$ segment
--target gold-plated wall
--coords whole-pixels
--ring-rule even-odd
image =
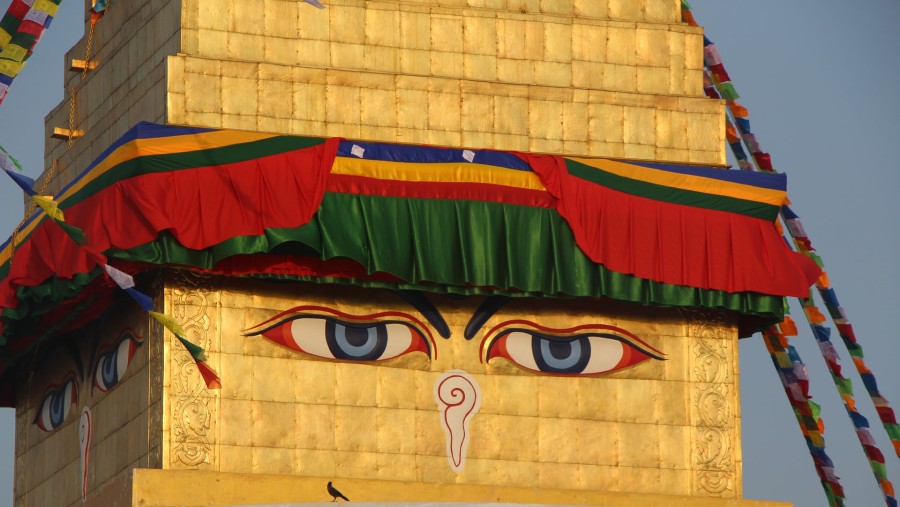
[[[168,450],[162,468],[253,474],[274,474],[341,479],[373,479],[422,483],[463,484],[741,498],[740,449],[735,326],[718,315],[685,315],[673,310],[643,310],[608,303],[534,300],[515,301],[499,311],[471,341],[463,339],[462,330],[482,298],[454,299],[431,297],[453,331],[451,339],[436,338],[437,358],[415,354],[372,364],[318,359],[289,349],[260,336],[243,336],[241,332],[296,306],[322,306],[357,316],[386,311],[405,311],[424,321],[424,317],[390,292],[330,286],[239,283],[208,290],[166,289],[166,303],[194,334],[192,338],[205,345],[224,382],[222,391],[206,391],[183,351],[169,346],[165,440]],[[524,319],[559,329],[591,323],[622,327],[666,354],[665,361],[649,360],[627,369],[599,377],[559,377],[528,372],[500,358],[483,365],[479,353],[485,330],[510,319]],[[480,412],[473,418],[468,460],[459,475],[450,470],[433,390],[439,373],[450,370],[468,371],[482,387],[483,399]]]
[[[321,11],[291,0],[226,2],[229,8],[197,0],[185,0],[181,54],[168,59],[168,119],[169,123],[375,140],[714,164],[724,164],[722,105],[702,96],[702,32],[677,22],[677,2],[597,2],[591,6],[570,1],[518,2],[417,2],[337,0]]]

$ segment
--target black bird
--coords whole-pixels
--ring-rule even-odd
[[[338,497],[349,502],[349,499],[345,496],[339,491],[333,487],[332,482],[329,481],[327,485],[327,491],[333,498],[332,502],[336,501]]]

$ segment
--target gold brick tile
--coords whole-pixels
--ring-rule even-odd
[[[703,38],[702,33],[686,33],[684,41],[684,54],[685,68],[688,70],[701,70],[703,67]]]
[[[444,467],[448,470],[446,454],[446,446],[444,434],[440,424],[440,414],[435,403],[435,410],[415,410],[415,417],[416,456],[435,456],[441,459]],[[487,438],[484,434],[479,437],[479,433],[484,433],[481,429],[490,428],[489,418],[484,421],[480,420],[483,413],[475,416],[471,423],[479,426],[472,426],[473,431],[469,449],[474,451],[477,446],[480,453],[492,453],[490,445],[496,449],[497,443],[486,442],[484,446],[474,444],[476,438]]]
[[[607,0],[608,4],[608,14],[611,19],[624,20],[640,20],[642,17],[642,7],[643,1],[639,2],[634,0]]]
[[[301,62],[305,63],[305,59],[297,58],[300,54],[298,42],[294,39],[269,37],[265,37],[263,45],[263,50],[265,57],[265,61],[270,63],[288,65],[293,65]],[[317,59],[321,61],[323,55],[316,55]],[[306,53],[307,49],[302,53]],[[324,56],[328,56],[326,52]]]
[[[617,382],[618,409],[615,419],[623,422],[654,423],[658,421],[660,406],[666,402],[659,397],[659,381],[630,379],[626,381]]]
[[[562,463],[540,463],[539,468],[538,486],[542,488],[582,489],[582,466],[574,464]]]
[[[262,35],[266,33],[265,17],[266,13],[266,9],[261,7],[258,2],[234,2],[232,5],[233,12],[229,13],[229,30],[242,33]]]
[[[292,86],[292,111],[294,119],[320,121],[326,119],[326,86],[322,84],[302,83],[294,83]]]
[[[497,457],[502,460],[535,462],[539,460],[539,419],[535,417],[511,416],[499,415],[495,417],[495,432],[490,436],[498,441],[498,452]]]
[[[234,60],[253,61],[264,61],[265,57],[264,45],[265,41],[265,36],[257,34],[253,34],[234,32],[228,32],[226,36],[226,55],[228,59],[233,61],[227,63],[235,63]]]
[[[298,25],[298,11],[299,3],[285,0],[265,0],[264,33],[270,36],[297,39],[299,34]]]
[[[376,407],[376,372],[379,367],[368,365],[345,363],[336,363],[334,367],[335,391],[335,404],[343,406],[368,407]]]
[[[462,77],[464,72],[464,60],[462,52],[454,52],[432,51],[430,54],[430,74],[436,76],[454,78]]]
[[[280,402],[284,403],[296,401],[295,390],[296,376],[294,371],[295,358],[279,358],[258,356],[253,357],[252,368],[251,399],[255,400]]]
[[[296,135],[321,136],[327,136],[327,130],[324,122],[320,121],[296,120],[291,120],[289,133]]]
[[[588,465],[608,465],[613,466],[618,464],[618,423],[602,421],[576,420],[576,437],[574,442],[580,451],[575,457],[577,462]]]
[[[338,453],[332,450],[322,450],[294,449],[294,468],[293,473],[300,476],[325,477],[331,478],[335,477],[338,468],[337,464],[340,463],[337,459]]]
[[[400,11],[383,9],[367,8],[365,11],[365,43],[369,45],[399,48],[401,32],[395,29],[400,25]]]
[[[427,112],[428,122],[428,128],[441,131],[452,131],[457,136],[461,126],[461,101],[458,93],[446,93],[428,92],[428,108]]]
[[[636,467],[620,467],[619,472],[619,491],[625,492],[642,493],[649,493],[658,491],[660,478],[660,471],[658,468]]]
[[[386,90],[368,87],[365,87],[360,90],[360,104],[361,120],[362,124],[367,126],[390,127],[397,125],[396,91],[390,90]]]
[[[294,447],[295,433],[298,429],[292,404],[263,401],[250,401],[251,417],[250,436],[253,447],[262,446],[266,447],[289,448]]]
[[[377,472],[378,453],[372,452],[349,452],[335,451],[335,459],[339,465],[335,468],[335,477],[356,478],[365,478],[374,477]],[[349,496],[351,489],[344,492]]]
[[[681,13],[678,3],[661,0],[645,0],[643,3],[643,19],[649,22],[670,23],[681,23]]]
[[[429,144],[443,146],[459,146],[461,143],[461,133],[458,131],[432,130],[428,130],[425,143]]]
[[[427,91],[412,89],[401,87],[402,83],[398,79],[397,100],[397,111],[398,125],[403,128],[422,129],[427,128],[428,117],[422,111],[427,111],[429,95]]]
[[[571,62],[573,55],[573,35],[574,37],[573,25],[568,23],[552,23],[548,22],[543,24],[543,59],[547,61],[565,63]]]
[[[545,34],[544,32],[545,21],[525,21],[525,38],[524,57],[531,60],[538,61],[544,60],[544,55],[545,43],[544,38]]]
[[[399,12],[400,19],[399,24],[400,31],[399,36],[400,38],[399,43],[401,48],[424,50],[431,50],[431,18],[428,13],[404,11]]]
[[[220,401],[218,417],[220,433],[218,440],[221,445],[248,446],[252,445],[251,434],[249,430],[252,426],[252,403],[250,400],[228,399],[223,399]]]
[[[461,17],[457,16],[448,16],[432,15],[431,22],[431,48],[453,53],[462,53],[464,44],[463,31],[463,22]]]
[[[462,147],[495,149],[496,146],[493,134],[488,132],[481,132],[463,131],[461,134],[461,143]]]
[[[492,81],[497,79],[497,58],[491,55],[463,54],[463,69],[462,76],[467,79]]]
[[[528,151],[538,153],[561,153],[563,150],[564,144],[562,140],[553,139],[531,138],[530,137],[528,145]]]
[[[376,371],[377,382],[376,385],[376,406],[386,408],[399,408],[412,409],[416,408],[415,399],[415,383],[409,381],[410,376],[409,372],[403,369],[380,367]]]
[[[619,476],[619,468],[616,466],[583,466],[581,475],[584,489],[594,491],[620,491]]]
[[[637,27],[635,31],[636,45],[636,64],[642,66],[669,67],[671,57],[668,48],[669,32],[658,27],[649,28],[650,25],[643,25]]]
[[[669,495],[691,495],[691,476],[692,474],[690,470],[672,469],[659,469],[659,484],[652,492],[663,491]]]
[[[298,23],[297,21],[298,38],[305,41],[314,40],[326,41],[330,40],[331,34],[332,24],[330,20],[331,9],[322,10],[303,8],[298,8]]]
[[[298,402],[314,404],[334,404],[336,399],[336,364],[325,361],[318,361],[307,360],[303,361],[296,361],[293,366],[297,373],[296,398]]]
[[[573,82],[573,75],[572,65],[568,63],[544,62],[538,62],[533,63],[534,75],[534,83],[540,85],[546,86],[567,87],[571,86]]]
[[[259,115],[275,118],[289,119],[293,117],[292,105],[292,101],[285,100],[286,97],[291,97],[293,85],[288,81],[279,81],[268,80],[260,82]]]
[[[668,93],[671,87],[669,82],[670,72],[668,68],[662,67],[638,67],[636,70],[636,88],[639,93],[656,94]]]
[[[604,19],[608,17],[608,2],[611,0],[573,0],[574,12],[577,17],[582,17]]]
[[[540,12],[568,17],[574,15],[574,3],[570,0],[540,0],[539,5]]]
[[[510,150],[516,150],[529,151],[529,141],[528,137],[524,135],[495,133],[494,136],[496,144],[495,149]]]
[[[376,451],[382,454],[399,455],[414,455],[416,451],[416,415],[413,410],[388,408],[380,408],[375,411],[375,416],[368,431],[375,432],[376,438]]]
[[[209,76],[187,72],[185,76],[185,95],[191,111],[203,113],[221,113],[221,103],[222,93],[221,86],[222,82],[220,77],[216,76]]]
[[[198,10],[198,14],[196,20],[196,28],[209,29],[221,31],[226,31],[230,29],[230,20],[229,11],[220,6],[211,4],[207,2],[196,2],[195,5]]]
[[[522,59],[527,46],[526,33],[526,22],[522,20],[512,19],[505,17],[501,17],[497,23],[497,55],[504,59]]]
[[[666,469],[690,470],[691,466],[691,427],[682,425],[659,425],[660,445],[660,467]]]
[[[498,95],[494,97],[494,127],[497,134],[527,135],[528,123],[528,103],[527,99],[519,97],[501,96]]]
[[[431,74],[431,53],[426,50],[404,49],[399,52],[399,59],[400,71],[402,74],[423,76]]]
[[[330,45],[331,66],[335,68],[346,69],[365,69],[365,45],[356,43],[344,43],[332,42]]]
[[[359,87],[329,85],[326,88],[326,110],[325,119],[327,123],[336,125],[357,126],[357,133],[360,122],[360,91]]]
[[[252,452],[253,447],[247,446],[220,445],[217,447],[219,455],[219,471],[223,472],[238,473],[253,473]]]
[[[254,474],[278,474],[285,475],[290,474],[294,471],[295,450],[288,448],[256,447],[251,447],[251,456],[252,470]]]
[[[601,141],[607,143],[624,143],[624,132],[625,108],[621,106],[597,103],[593,103],[588,106],[589,139],[592,141]]]
[[[534,100],[529,102],[528,120],[529,122],[529,136],[533,138],[552,140],[561,140],[563,136],[563,102]]]
[[[378,453],[376,456],[376,467],[375,478],[383,480],[398,481],[415,481],[417,473],[416,466],[416,456],[412,454],[388,454]]]
[[[577,429],[578,421],[574,419],[543,417],[538,419],[538,429],[539,461],[547,463],[559,462],[566,463],[575,463],[579,460],[577,456],[580,451],[571,443],[577,440]]]
[[[619,436],[618,443],[619,465],[625,467],[643,467],[657,469],[660,463],[659,434],[659,426],[655,424],[621,423],[618,426]]]
[[[630,144],[626,143],[624,147],[624,156],[625,158],[641,160],[652,160],[656,159],[656,151],[655,146],[651,145],[637,144]]]
[[[223,114],[242,115],[252,115],[256,114],[257,103],[258,99],[258,88],[256,79],[249,79],[229,77],[222,77],[222,97],[221,110]]]
[[[331,40],[338,42],[354,44],[365,44],[366,10],[364,7],[360,7],[347,5],[333,5],[326,9],[329,16],[330,36]]]
[[[602,88],[606,90],[615,91],[633,91],[636,87],[637,71],[636,67],[626,65],[610,64],[604,64],[603,69]]]
[[[333,405],[315,404],[295,404],[294,408],[297,425],[296,436],[294,447],[305,449],[328,450],[333,450],[337,449],[335,425],[335,417],[336,409]]]
[[[464,17],[463,32],[463,52],[468,55],[481,55],[496,56],[498,49],[498,43],[497,22],[496,18],[476,15]]]
[[[364,52],[365,69],[383,72],[398,72],[400,68],[400,50],[396,48],[392,47],[366,46]]]

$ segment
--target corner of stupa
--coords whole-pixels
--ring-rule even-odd
[[[786,503],[743,500],[737,320],[731,313],[645,306],[630,303],[562,300],[512,303],[480,322],[487,330],[530,319],[554,329],[594,326],[628,330],[615,343],[637,336],[648,361],[599,377],[539,376],[491,359],[489,344],[459,337],[483,308],[482,300],[441,294],[431,298],[454,338],[434,338],[431,362],[418,353],[368,365],[309,358],[248,332],[300,307],[333,316],[395,314],[407,306],[403,298],[368,287],[225,278],[162,267],[145,286],[157,305],[182,324],[187,339],[203,347],[222,379],[223,389],[208,390],[190,357],[174,336],[136,307],[124,305],[72,342],[95,340],[66,354],[38,354],[17,374],[15,506],[198,506],[330,501],[329,480],[354,502],[440,502],[628,506],[782,506]],[[682,23],[676,0],[327,0],[324,10],[301,0],[131,0],[113,3],[95,28],[92,44],[96,70],[66,74],[66,97],[47,117],[46,167],[57,164],[48,188],[58,192],[138,122],[403,144],[514,151],[715,166],[725,166],[724,103],[703,96],[703,31]],[[97,371],[78,391],[76,412],[52,433],[37,427],[48,386],[68,385],[43,371]],[[453,428],[435,384],[442,371],[469,371],[457,379],[477,385],[478,413]],[[127,375],[107,386],[96,358],[123,348],[128,345]],[[70,142],[49,136],[56,128],[70,128],[74,117],[81,134]],[[85,56],[87,36],[66,55],[66,62]],[[467,451],[452,448],[454,430],[467,434]],[[93,432],[87,447],[78,426],[87,416]],[[282,327],[317,318],[295,316]],[[78,88],[74,109],[68,91]]]

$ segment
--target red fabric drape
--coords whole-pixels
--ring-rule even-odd
[[[572,229],[578,246],[592,260],[612,270],[664,283],[733,292],[755,292],[772,295],[804,297],[822,271],[811,259],[789,249],[772,222],[743,215],[668,203],[631,195],[595,184],[569,174],[563,157],[518,153],[535,171],[556,202],[556,208]]]

